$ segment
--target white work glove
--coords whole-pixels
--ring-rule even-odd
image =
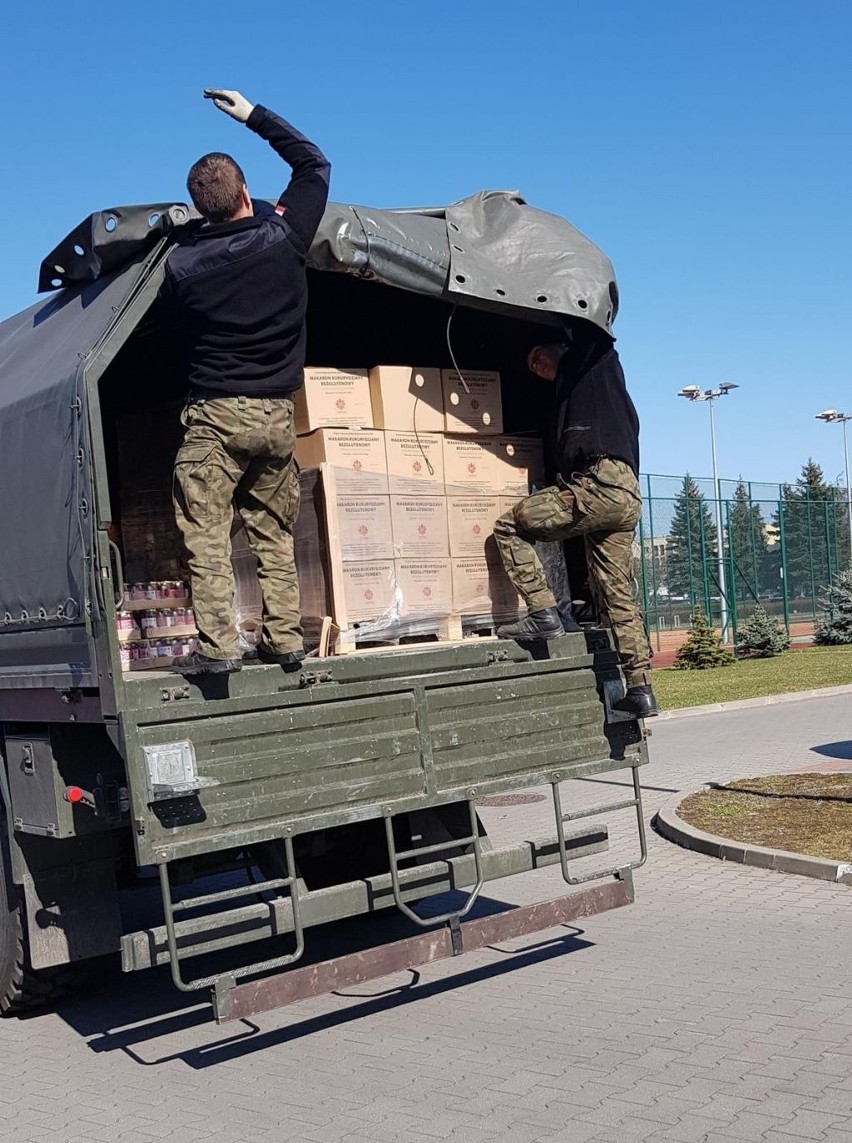
[[[245,97],[237,91],[224,89],[204,89],[203,94],[204,98],[212,100],[217,108],[239,122],[246,123],[254,107]]]

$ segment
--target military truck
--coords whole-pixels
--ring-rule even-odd
[[[638,769],[647,759],[642,725],[611,710],[623,687],[606,631],[591,628],[538,647],[475,637],[366,650],[343,657],[312,654],[295,674],[259,664],[225,678],[123,671],[116,625],[125,579],[116,528],[122,470],[115,449],[115,420],[128,409],[163,407],[184,391],[157,314],[165,258],[181,227],[195,224],[189,207],[170,203],[108,209],[91,215],[44,259],[39,284],[51,296],[0,325],[0,936],[0,1011],[47,1003],[73,985],[74,971],[93,958],[119,953],[126,973],[168,964],[177,989],[208,994],[216,1020],[228,1020],[632,902],[632,870],[646,859]],[[482,192],[443,209],[385,210],[331,203],[310,253],[309,363],[331,365],[383,361],[420,361],[466,369],[501,368],[507,429],[528,427],[538,396],[522,365],[527,346],[574,322],[591,322],[610,333],[619,297],[607,257],[565,220],[535,209],[514,193]],[[510,844],[485,836],[477,800],[535,786],[549,788],[554,812],[553,837]],[[394,909],[406,917],[409,935],[318,961],[310,939],[319,926]],[[477,915],[476,903],[486,882],[557,864],[572,890],[558,899]],[[633,793],[611,804],[565,811],[563,782],[620,769],[630,770]],[[618,864],[604,855],[575,877],[571,861],[607,850],[607,831],[598,816],[623,807],[636,810],[636,859]],[[122,896],[139,884],[160,886],[162,915],[141,929],[123,921]]]

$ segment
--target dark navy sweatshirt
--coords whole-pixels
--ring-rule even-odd
[[[638,475],[639,467],[639,422],[635,407],[627,391],[622,367],[611,338],[591,328],[576,331],[562,359],[556,380],[554,445],[556,468],[567,481],[573,472],[584,471],[600,456],[625,461]]]
[[[305,316],[307,304],[306,257],[327,202],[330,164],[318,148],[284,120],[260,105],[255,105],[246,125],[267,141],[292,168],[292,178],[275,206],[253,200],[254,216],[232,222],[189,224],[180,234],[166,261],[166,277],[160,293],[168,323],[177,331],[192,397],[237,396],[285,398],[302,386],[305,349]]]

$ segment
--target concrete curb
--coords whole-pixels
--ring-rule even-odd
[[[790,692],[753,698],[699,706],[674,709],[670,711],[662,710],[657,717],[657,721],[697,716],[712,713],[753,708],[835,695],[852,694],[852,684],[842,685],[803,691]]]
[[[709,788],[704,786],[697,791],[681,792],[668,800],[653,818],[652,824],[663,837],[687,849],[720,859],[772,870],[783,873],[790,873],[852,886],[852,864],[844,863],[786,851],[751,845],[703,832],[680,817],[677,812],[679,806],[690,794]]]

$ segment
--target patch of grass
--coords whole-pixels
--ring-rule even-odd
[[[840,861],[852,861],[852,774],[792,774],[734,781],[725,786],[691,795],[682,802],[678,809],[679,816],[699,829],[737,841]]]
[[[852,646],[797,649],[773,658],[742,660],[730,666],[698,671],[666,669],[654,672],[653,683],[657,699],[663,709],[673,709],[846,684],[852,684]]]

